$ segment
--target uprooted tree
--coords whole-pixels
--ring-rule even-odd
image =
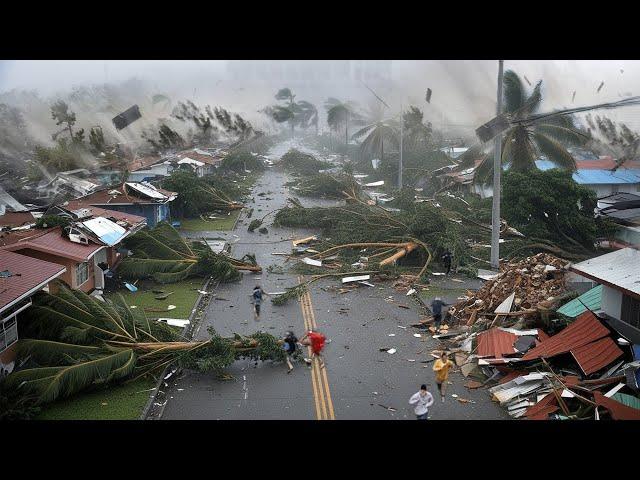
[[[176,330],[165,323],[149,320],[140,309],[133,311],[119,294],[114,301],[103,302],[78,290],[71,290],[59,283],[55,294],[40,292],[34,298],[34,305],[26,311],[21,321],[21,340],[17,342],[18,368],[0,382],[4,398],[11,398],[23,412],[27,406],[39,405],[67,397],[87,389],[103,387],[161,372],[169,364],[201,371],[212,371],[220,374],[238,358],[248,358],[256,360],[284,360],[285,353],[277,338],[266,333],[255,333],[249,336],[234,335],[230,338],[221,337],[212,329],[208,330],[211,336],[208,340],[194,342],[182,341]]]
[[[222,282],[230,282],[238,280],[241,276],[241,271],[261,272],[261,267],[256,264],[255,256],[246,254],[240,261],[222,253],[216,253],[209,247],[205,241],[189,241],[182,238],[179,234],[170,224],[163,222],[152,230],[143,230],[125,240],[125,246],[132,251],[133,255],[124,259],[118,268],[118,272],[125,278],[143,278],[150,277],[160,283],[175,283],[191,277],[210,277]]]

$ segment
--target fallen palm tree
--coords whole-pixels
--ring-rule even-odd
[[[207,204],[210,208],[220,210],[235,210],[242,209],[244,205],[240,202],[232,199],[222,191],[213,187],[208,184],[203,184],[199,189],[208,196],[208,200]]]
[[[60,283],[56,294],[39,293],[34,298],[34,305],[26,311],[21,321],[21,340],[17,342],[18,368],[0,382],[1,390],[17,393],[17,398],[35,405],[51,402],[94,387],[102,387],[160,372],[169,364],[201,371],[221,372],[239,358],[250,358],[256,360],[284,360],[285,353],[277,338],[265,333],[224,338],[210,328],[211,339],[195,342],[181,341],[181,336],[171,327],[161,322],[151,321],[139,310],[131,310],[119,294],[114,302],[103,302],[78,290],[71,290]]]
[[[350,191],[352,195],[357,195],[360,191],[360,187],[352,176],[344,174],[338,175],[333,175],[325,173],[317,174],[306,177],[302,177],[295,181],[285,184],[291,187],[298,194],[303,196],[314,197],[341,199],[345,196],[345,191]]]
[[[125,278],[141,278],[150,277],[160,283],[175,283],[191,277],[211,277],[222,282],[230,282],[240,279],[240,271],[261,272],[261,267],[257,265],[254,255],[246,255],[241,259],[235,259],[222,253],[215,253],[205,241],[189,241],[182,238],[176,230],[168,223],[162,223],[152,230],[143,230],[128,238],[125,242],[125,246],[132,251],[133,255],[124,259],[118,268],[118,272]]]
[[[281,161],[277,163],[292,173],[303,175],[311,175],[316,174],[321,170],[325,170],[333,167],[330,163],[319,160],[313,156],[302,152],[296,149],[291,149],[281,157]]]

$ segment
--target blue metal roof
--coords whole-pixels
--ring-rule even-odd
[[[597,184],[636,184],[640,183],[640,170],[636,169],[620,169],[614,172],[609,170],[595,169],[579,169],[573,173],[572,177],[576,183],[592,185]],[[536,166],[541,170],[545,171],[555,168],[559,168],[554,163],[548,160],[536,160]]]

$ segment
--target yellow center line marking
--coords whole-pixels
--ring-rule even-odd
[[[325,364],[325,368],[320,368],[320,374],[323,380],[324,386],[325,396],[326,402],[328,406],[329,412],[329,419],[334,420],[335,417],[332,399],[329,387],[328,379]],[[311,303],[311,299],[310,292],[307,292],[308,298],[308,304],[311,321],[313,328],[317,328],[314,311]]]
[[[315,380],[319,394],[319,401],[321,408],[322,414],[320,419],[324,420],[329,419],[326,400],[326,395],[323,387],[321,371],[319,365],[319,361],[317,358],[313,358],[312,363],[312,374],[315,378]],[[311,307],[308,296],[306,293],[303,298],[303,302],[305,309],[308,324],[310,329],[315,327],[312,320]],[[312,347],[309,347],[309,354],[312,355]]]
[[[323,417],[320,405],[320,400],[321,396],[318,392],[318,390],[315,370],[312,365],[311,373],[312,381],[312,387],[315,406],[316,412],[316,418],[319,420],[323,419]],[[300,303],[304,321],[305,331],[308,332],[311,327],[305,307],[305,302],[304,304],[303,298],[300,298]],[[311,357],[312,350],[310,346],[308,346],[308,356]],[[299,282],[302,283],[302,277],[298,277]]]

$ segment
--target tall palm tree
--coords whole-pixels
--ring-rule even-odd
[[[381,164],[384,159],[384,147],[385,143],[390,144],[395,148],[399,148],[399,133],[395,124],[388,120],[383,120],[367,125],[352,135],[352,139],[356,140],[366,136],[360,147],[361,153],[369,158],[379,154]]]
[[[290,122],[292,139],[294,135],[294,128],[297,116],[300,112],[300,108],[294,101],[296,95],[288,88],[282,88],[276,93],[275,98],[278,100],[288,102],[284,107],[283,105],[273,107],[272,116],[278,123]]]
[[[330,96],[325,103],[325,108],[327,111],[327,123],[331,129],[337,132],[339,128],[344,127],[345,133],[345,145],[348,145],[349,136],[348,135],[348,128],[350,123],[360,117],[356,112],[356,105],[352,102],[343,102]]]
[[[582,145],[590,138],[576,128],[571,117],[567,116],[559,116],[538,121],[524,122],[513,126],[504,133],[502,143],[502,163],[517,171],[524,171],[536,168],[535,162],[542,154],[559,167],[570,170],[576,170],[576,165],[572,156],[567,150],[566,146]],[[503,83],[504,91],[504,111],[511,120],[523,120],[536,113],[540,106],[542,99],[542,80],[539,81],[528,96],[520,77],[514,72],[509,70],[504,73]],[[493,172],[493,149],[483,156],[476,172],[476,181],[486,183],[491,181]]]
[[[306,130],[308,128],[312,125],[315,125],[316,135],[318,135],[318,112],[316,107],[311,103],[307,101],[302,100],[297,103],[298,108],[301,110],[296,123]]]

